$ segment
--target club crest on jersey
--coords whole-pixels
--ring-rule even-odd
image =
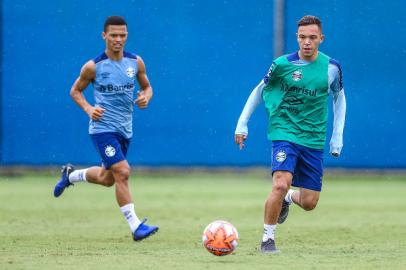
[[[301,70],[296,70],[298,71],[294,71],[292,74],[292,80],[295,81],[300,81],[302,78],[303,77],[302,72]]]
[[[278,152],[275,157],[276,161],[281,163],[282,162],[286,160],[286,155],[285,151],[282,150]]]
[[[131,78],[133,78],[135,75],[135,69],[131,67],[128,67],[126,71],[127,76]]]
[[[106,156],[108,157],[112,157],[116,154],[116,150],[113,146],[109,145],[107,147],[106,145],[105,152]]]

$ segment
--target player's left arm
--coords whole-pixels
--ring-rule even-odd
[[[330,142],[330,154],[335,157],[339,157],[343,146],[343,134],[345,122],[346,108],[346,99],[343,86],[341,66],[334,60],[329,69],[329,75],[332,81],[330,85],[330,89],[333,95],[333,105],[334,119],[332,136]]]
[[[137,93],[137,99],[134,101],[140,109],[144,109],[147,108],[149,103],[152,98],[153,94],[153,91],[146,73],[146,69],[145,64],[141,57],[137,56],[138,71],[137,76],[137,80],[139,84],[141,89]]]

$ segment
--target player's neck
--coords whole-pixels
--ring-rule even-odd
[[[114,61],[118,61],[122,59],[124,54],[123,51],[113,52],[115,51],[107,50],[106,48],[105,52],[109,59],[113,60]]]
[[[300,59],[308,62],[312,62],[316,60],[318,55],[318,50],[317,50],[313,53],[314,54],[310,56],[306,56],[301,52],[303,51],[299,50],[299,57]]]

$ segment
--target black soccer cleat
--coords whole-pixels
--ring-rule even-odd
[[[283,201],[282,206],[278,219],[278,224],[282,224],[286,220],[288,216],[290,203],[289,203],[284,200]]]
[[[264,253],[278,253],[281,251],[276,248],[275,241],[272,239],[270,238],[266,241],[261,243],[261,252]]]

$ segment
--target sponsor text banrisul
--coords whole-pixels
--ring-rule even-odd
[[[97,91],[102,93],[111,92],[121,92],[127,90],[132,90],[134,87],[134,83],[128,83],[124,85],[115,85],[111,84],[105,85],[101,85],[95,89]]]
[[[294,86],[290,87],[286,84],[283,81],[281,85],[281,90],[285,92],[294,92],[298,94],[302,94],[308,96],[316,96],[317,94],[317,89],[312,90],[302,87],[298,87]]]

